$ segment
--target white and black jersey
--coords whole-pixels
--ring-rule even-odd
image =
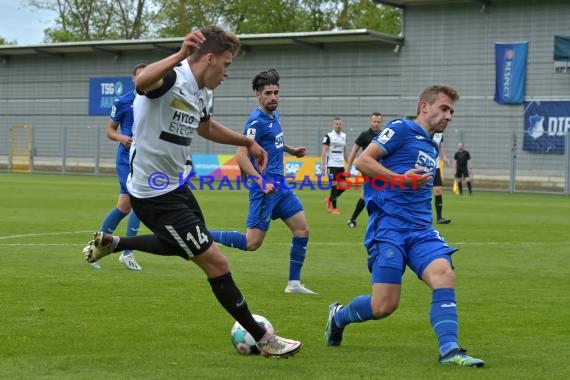
[[[185,179],[191,172],[190,151],[190,145],[200,122],[209,120],[208,106],[212,94],[205,88],[200,89],[186,59],[164,77],[162,87],[144,94],[139,93],[134,102],[134,142],[131,148],[131,173],[126,184],[130,193],[137,198],[148,198],[167,193],[179,187],[181,180]]]
[[[334,130],[326,134],[323,140],[323,145],[328,145],[327,160],[327,167],[344,167],[344,154],[346,143],[347,138],[345,133],[341,132],[337,134]]]
[[[439,151],[441,148],[441,144],[443,140],[443,133],[435,133],[432,139],[436,144]],[[438,168],[439,168],[440,162],[440,155],[438,154],[436,163]]]

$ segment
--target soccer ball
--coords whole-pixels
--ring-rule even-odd
[[[236,321],[233,326],[231,330],[231,338],[232,344],[239,354],[246,355],[256,355],[260,353],[255,343],[256,343],[254,339],[249,332],[248,332]],[[261,315],[253,314],[254,319],[271,334],[274,333],[274,329],[270,321]]]

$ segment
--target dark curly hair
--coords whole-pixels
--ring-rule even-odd
[[[253,78],[252,83],[252,87],[254,91],[258,91],[262,90],[265,86],[270,85],[275,85],[279,86],[279,81],[280,77],[278,71],[273,68],[263,71],[259,73]]]

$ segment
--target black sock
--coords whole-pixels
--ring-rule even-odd
[[[462,183],[463,182],[458,182],[459,193],[462,194],[463,194]]]
[[[435,205],[437,217],[437,219],[441,219],[442,217],[442,204],[443,206],[442,196],[440,195],[436,195],[435,198]]]
[[[472,189],[471,182],[467,182],[467,183],[469,194],[472,194]]]
[[[336,187],[336,185],[333,185],[331,189],[330,196],[331,203],[333,208],[336,208],[336,204],[337,192],[338,191]]]
[[[124,251],[122,250],[129,249],[150,253],[163,256],[180,256],[184,258],[188,257],[181,247],[164,243],[164,242],[158,239],[156,235],[140,235],[138,236],[131,236],[121,237],[114,252]]]
[[[351,218],[352,221],[356,221],[356,220],[364,208],[365,207],[365,203],[363,199],[359,199],[357,203],[354,211]]]
[[[245,330],[249,332],[256,341],[258,341],[265,335],[266,330],[256,322],[248,308],[246,301],[234,281],[230,272],[215,278],[208,279],[211,286],[212,290],[219,302],[233,318],[241,324]]]
[[[340,197],[340,195],[346,190],[344,189],[337,189],[337,191],[336,198]]]

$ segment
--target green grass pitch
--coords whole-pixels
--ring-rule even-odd
[[[446,190],[444,197],[444,213],[453,223],[437,227],[450,244],[461,248],[454,256],[460,324],[460,343],[473,355],[487,361],[484,369],[447,367],[437,364],[437,343],[428,318],[431,295],[427,287],[408,271],[404,277],[401,304],[395,314],[384,320],[352,325],[346,329],[342,347],[326,348],[322,337],[329,303],[336,300],[346,303],[355,296],[371,292],[362,239],[368,216],[361,215],[357,229],[349,230],[345,224],[360,193],[351,189],[338,200],[342,216],[327,215],[324,208],[325,191],[298,191],[307,213],[311,234],[303,278],[304,284],[320,293],[315,296],[284,294],[288,269],[289,231],[281,221],[274,221],[264,245],[255,253],[222,248],[231,263],[234,276],[253,312],[268,317],[282,336],[303,340],[305,347],[296,357],[285,360],[238,356],[229,341],[233,321],[216,302],[202,272],[194,265],[176,257],[161,257],[139,252],[136,256],[144,271],[128,271],[113,255],[102,260],[103,270],[93,270],[84,260],[80,251],[116,200],[118,188],[114,177],[98,177],[0,174],[0,379],[458,379],[570,379],[570,197],[476,192],[474,196],[456,196]],[[247,205],[246,191],[196,191],[210,228],[244,230]],[[124,233],[126,219],[117,232]]]

